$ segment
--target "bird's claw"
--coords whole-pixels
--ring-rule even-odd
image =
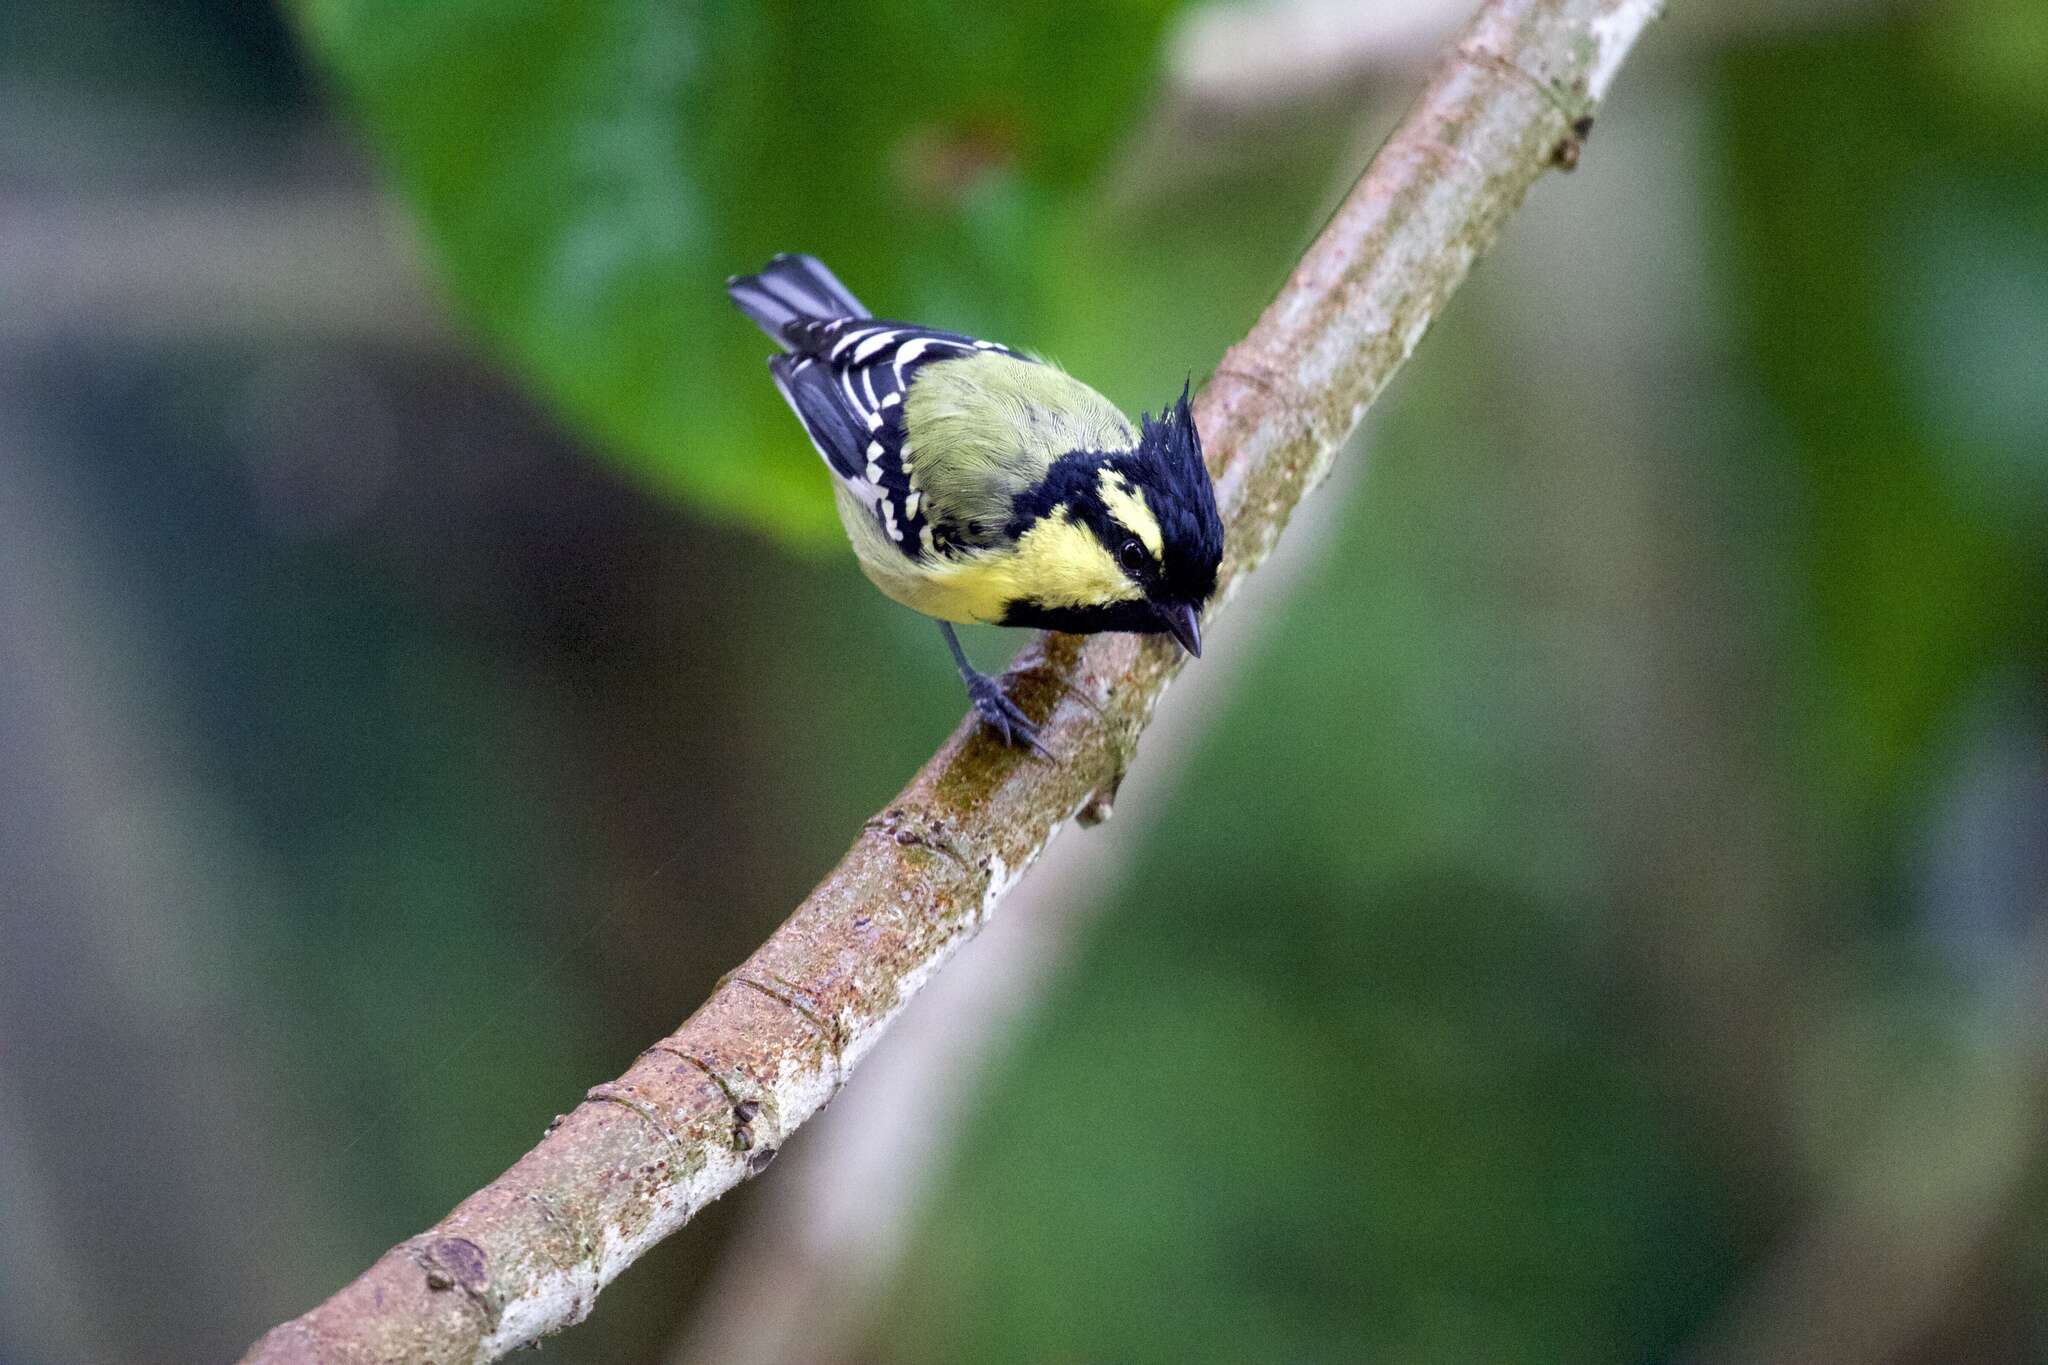
[[[968,693],[976,713],[1006,745],[1027,745],[1041,756],[1050,759],[1053,755],[1038,739],[1038,727],[1006,696],[999,679],[979,674],[968,681]]]

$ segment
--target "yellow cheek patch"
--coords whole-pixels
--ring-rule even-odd
[[[1017,542],[1014,557],[1014,582],[1028,590],[1015,593],[1048,606],[1091,606],[1135,599],[1141,594],[1092,532],[1075,522],[1064,509],[1032,526]]]
[[[1098,491],[1101,502],[1112,518],[1138,538],[1156,562],[1163,560],[1163,539],[1159,523],[1141,491],[1133,487],[1122,473],[1105,467],[1100,473]]]

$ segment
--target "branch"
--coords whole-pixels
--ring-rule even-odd
[[[515,1165],[426,1232],[400,1243],[330,1300],[258,1341],[245,1361],[487,1361],[585,1318],[602,1286],[725,1191],[764,1169],[790,1133],[825,1104],[927,978],[967,940],[1065,823],[1104,818],[1159,696],[1179,667],[1178,648],[1158,637],[1052,635],[1027,648],[1013,671],[1012,690],[1060,759],[1050,764],[995,744],[970,716],[802,905],[677,1031],[648,1049],[621,1078],[598,1087]],[[1441,60],[1427,88],[1244,341],[1228,352],[1195,405],[1228,534],[1217,607],[1267,554],[1301,498],[1321,481],[1344,440],[1543,171],[1575,162],[1595,105],[1661,0],[1490,0]]]

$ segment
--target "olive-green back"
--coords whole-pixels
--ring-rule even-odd
[[[1012,496],[1038,483],[1054,460],[1073,451],[1123,451],[1137,446],[1137,434],[1123,414],[1102,395],[1054,366],[990,352],[932,362],[919,368],[905,401],[911,441],[904,448],[911,483],[925,498],[927,516],[953,540],[970,545],[988,545],[1009,519]]]

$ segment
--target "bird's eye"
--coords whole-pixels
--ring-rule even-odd
[[[1119,548],[1119,560],[1121,565],[1127,572],[1135,573],[1144,567],[1147,557],[1143,547],[1137,539],[1128,539]]]

